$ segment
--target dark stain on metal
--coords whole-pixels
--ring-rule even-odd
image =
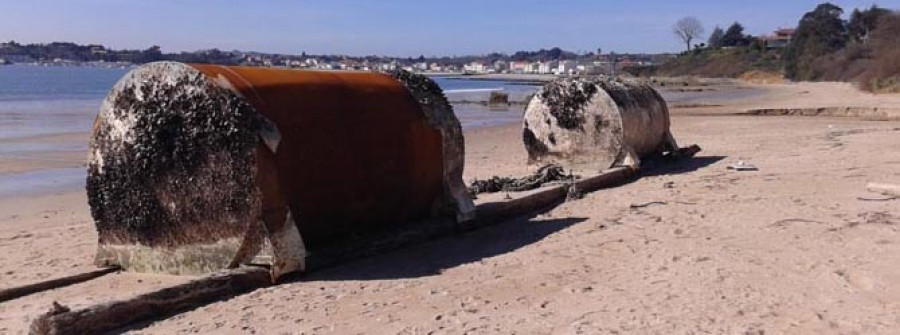
[[[541,156],[549,155],[549,149],[544,143],[537,139],[533,132],[529,129],[526,122],[526,126],[523,130],[523,141],[528,153],[530,162],[536,159]]]
[[[557,81],[546,84],[540,93],[543,101],[550,109],[550,114],[556,119],[559,126],[565,129],[579,129],[583,126],[584,120],[581,111],[585,106],[598,91],[595,81],[583,79],[575,79],[577,80]]]

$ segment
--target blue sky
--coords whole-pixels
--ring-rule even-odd
[[[81,43],[101,43],[114,48],[143,48],[159,44],[165,52],[213,48],[288,53],[412,56],[485,54],[492,51],[507,52],[557,46],[567,50],[578,51],[655,52],[679,51],[683,46],[671,32],[671,25],[680,18],[689,15],[700,18],[709,33],[716,24],[725,26],[739,20],[752,34],[765,33],[782,26],[794,26],[802,15],[821,2],[802,0],[681,0],[606,1],[598,0],[480,0],[430,1],[393,0],[389,1],[333,0],[311,1],[260,0],[1,0],[0,5],[0,39],[28,42],[73,41]],[[848,11],[856,7],[868,7],[875,3],[888,7],[897,7],[895,0],[831,1]]]

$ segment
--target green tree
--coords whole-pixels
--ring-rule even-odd
[[[154,46],[140,52],[140,54],[136,60],[137,63],[146,63],[158,61],[163,60],[163,54],[159,46],[154,45]]]
[[[708,39],[708,44],[709,48],[716,49],[720,49],[723,45],[724,31],[717,25],[713,30]]]
[[[749,45],[751,38],[750,40],[749,36],[744,35],[744,28],[739,22],[734,22],[725,32],[722,38],[722,46],[731,47],[741,46],[745,46]]]
[[[788,78],[794,80],[815,80],[822,74],[817,70],[814,63],[818,58],[835,52],[843,48],[846,44],[848,39],[845,29],[845,23],[841,18],[844,9],[830,3],[826,3],[818,5],[815,10],[805,14],[800,21],[794,37],[785,54],[785,73]]]

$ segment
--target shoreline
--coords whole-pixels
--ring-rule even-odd
[[[438,77],[457,80],[486,81],[502,81],[519,83],[522,85],[535,85],[542,86],[548,82],[561,77],[555,75],[547,74],[476,74],[466,75],[458,73],[448,74],[434,74],[424,73],[424,75],[431,77]]]
[[[83,185],[86,174],[87,149],[89,134],[82,132],[69,132],[65,133],[34,135],[0,140],[0,201],[26,194],[35,195],[70,191]]]

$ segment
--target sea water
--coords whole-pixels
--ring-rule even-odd
[[[88,132],[102,100],[119,78],[129,70],[118,68],[11,65],[0,67],[0,140],[79,132]],[[537,90],[537,86],[508,81],[493,81],[475,80],[441,77],[434,77],[435,81],[451,96],[460,94],[495,91],[504,91],[513,94],[530,94]],[[475,115],[463,114],[460,118],[465,128],[501,124],[509,121],[501,114]],[[467,117],[476,117],[479,122],[467,122]],[[494,116],[500,119],[496,122],[484,122]],[[472,108],[461,106],[469,112]]]
[[[79,152],[87,156],[87,137],[101,102],[112,87],[129,69],[94,67],[65,67],[25,65],[0,66],[0,160],[27,157],[40,158],[42,153],[59,152]],[[540,88],[540,83],[532,82],[493,80],[479,80],[463,77],[432,77],[444,91],[454,108],[464,130],[518,123],[522,120],[526,100]],[[85,178],[85,168],[42,169],[23,173],[0,173],[0,196],[18,195],[24,192],[82,186]],[[759,93],[752,90],[738,90],[733,92],[673,93],[662,91],[663,97],[671,103],[710,100],[728,100],[744,98]],[[480,103],[495,91],[506,92],[513,103],[503,108],[490,108]],[[76,136],[60,136],[63,140],[45,140],[53,135],[80,134]],[[67,138],[83,138],[85,139],[74,141]]]
[[[101,101],[113,85],[127,70],[90,67],[51,67],[24,65],[0,66],[0,140],[27,137],[89,131]]]
[[[130,69],[94,67],[16,65],[0,66],[0,160],[21,158],[42,159],[42,153],[80,152],[87,156],[87,137],[100,105],[114,84]],[[0,196],[10,196],[84,186],[85,168],[65,168],[61,169],[47,169],[17,173],[0,173]],[[518,122],[522,116],[518,108],[491,112],[485,107],[475,104],[461,104],[454,106],[464,128],[469,129]],[[515,92],[537,91],[537,86],[522,85],[516,82],[468,80],[436,77],[435,81],[451,95],[500,90]],[[46,140],[57,135],[68,140]],[[84,140],[72,141],[67,138],[83,138]],[[77,136],[64,137],[68,134],[81,134]]]

